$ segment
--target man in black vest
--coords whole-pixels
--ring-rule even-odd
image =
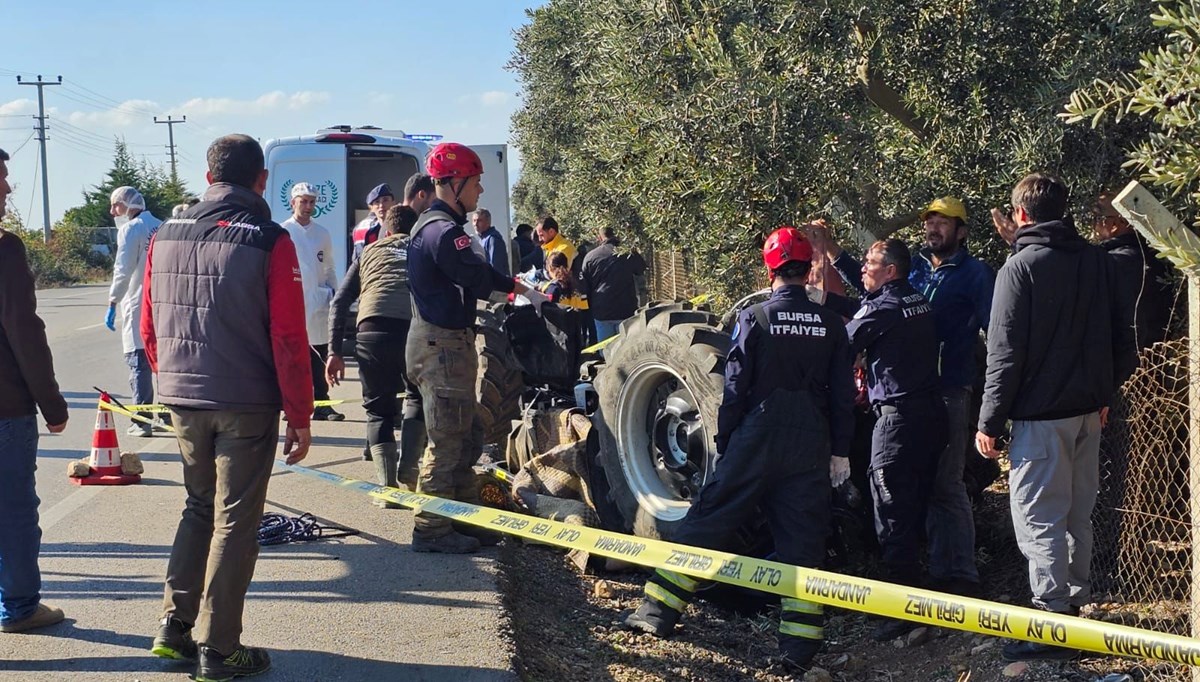
[[[283,452],[290,464],[304,459],[309,448],[313,390],[301,279],[295,248],[286,230],[270,220],[270,209],[262,197],[267,177],[262,149],[252,137],[231,134],[215,141],[207,151],[209,187],[200,203],[164,224],[151,241],[143,290],[141,333],[151,367],[158,373],[160,401],[170,408],[182,457],[187,500],[167,568],[163,619],[151,652],[172,659],[199,657],[195,680],[228,679],[262,673],[271,666],[267,652],[241,643],[243,607],[259,550],[257,538],[278,439],[281,407],[288,420]]]

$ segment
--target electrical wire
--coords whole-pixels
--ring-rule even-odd
[[[157,113],[121,102],[88,88],[80,83],[69,79],[63,79],[64,86],[79,95],[94,100],[111,103],[104,108],[111,108],[112,106],[123,107],[128,107],[129,110],[142,112],[152,116],[157,115]],[[89,93],[92,97],[76,91],[81,90],[85,93]]]
[[[40,154],[35,157],[35,165],[33,179],[31,183],[32,187],[32,191],[30,193],[30,204],[24,219],[28,221],[32,213],[32,210],[37,192],[37,185],[38,169],[40,165]]]
[[[99,143],[88,140],[77,136],[64,129],[48,131],[48,137],[51,140],[55,139],[63,141],[69,141],[79,147],[89,149],[93,151],[108,154],[113,152],[112,148],[103,146]],[[55,136],[53,139],[49,135],[52,132]]]
[[[29,141],[33,139],[35,133],[31,132],[27,138],[12,152],[8,152],[11,157],[15,157],[17,153],[27,145]]]
[[[360,534],[357,530],[329,525],[322,526],[311,513],[305,513],[298,517],[290,517],[284,514],[269,512],[263,514],[257,534],[259,546],[267,546],[330,538],[343,537]]]
[[[59,125],[70,129],[85,137],[90,137],[108,144],[114,142],[112,137],[99,134],[73,124],[61,118],[47,116],[48,119],[55,122]],[[148,143],[133,143],[126,141],[126,146],[139,147],[155,147],[160,145]]]

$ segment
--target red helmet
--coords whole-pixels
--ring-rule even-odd
[[[482,163],[479,157],[473,150],[466,146],[458,143],[447,142],[438,144],[430,153],[427,158],[427,172],[433,179],[455,178],[459,177],[464,178],[481,175],[483,171]]]
[[[772,271],[777,270],[790,261],[796,261],[811,262],[813,253],[811,245],[801,231],[791,226],[784,225],[772,232],[768,237],[763,247],[763,259],[767,268]]]

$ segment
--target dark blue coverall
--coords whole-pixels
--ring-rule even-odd
[[[847,327],[852,351],[865,353],[869,398],[877,419],[873,432],[869,478],[875,510],[875,523],[888,580],[916,586],[920,578],[920,548],[928,504],[939,458],[947,443],[947,416],[940,392],[937,328],[931,304],[904,279],[889,282],[863,298],[861,307],[855,312],[851,300],[830,293],[825,304],[838,313],[854,315]]]
[[[687,545],[728,551],[737,531],[760,509],[765,510],[780,562],[807,567],[820,567],[825,555],[826,530],[830,524],[830,456],[846,456],[853,431],[853,404],[852,355],[842,319],[808,300],[803,286],[783,286],[765,302],[740,312],[725,367],[724,397],[718,415],[717,447],[719,454],[712,474],[671,540]],[[823,642],[823,606],[803,600],[783,598],[778,642],[782,653],[794,662],[806,664]],[[665,623],[664,630],[671,629],[698,587],[696,578],[660,569],[648,581],[639,615],[653,623]]]

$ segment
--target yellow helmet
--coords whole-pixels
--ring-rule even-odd
[[[967,218],[967,212],[964,204],[960,199],[950,196],[940,198],[936,199],[924,210],[920,214],[921,220],[925,220],[929,214],[936,213],[947,217],[959,219],[966,223]]]

